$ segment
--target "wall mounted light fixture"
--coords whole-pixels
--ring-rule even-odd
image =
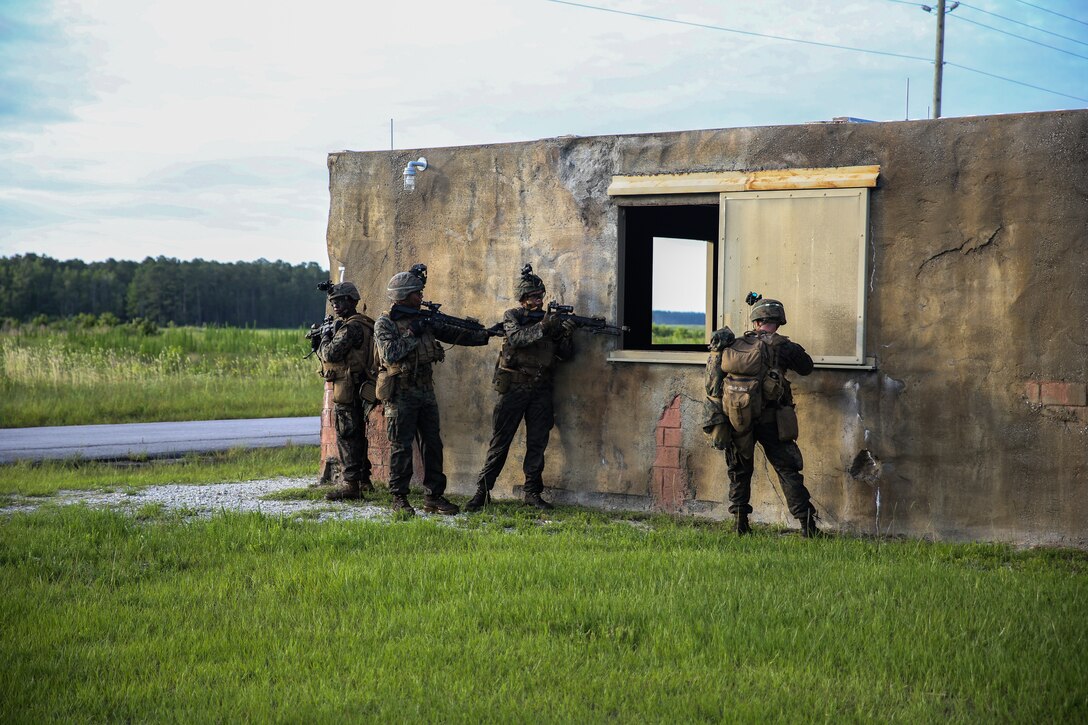
[[[404,190],[409,192],[414,191],[416,184],[416,177],[419,172],[427,169],[428,164],[424,157],[420,157],[417,161],[409,161],[403,172],[404,182]]]

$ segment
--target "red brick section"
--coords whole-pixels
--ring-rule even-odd
[[[682,421],[680,413],[680,398],[678,394],[665,408],[658,422],[655,435],[656,443],[655,459],[651,470],[652,474],[651,493],[655,507],[659,510],[670,512],[679,511],[687,497],[688,485],[688,472],[682,465]]]
[[[319,477],[322,482],[331,482],[338,472],[337,467],[338,451],[332,399],[333,391],[333,382],[326,382],[325,386],[321,419],[320,456]]]
[[[372,480],[388,482],[389,474],[389,455],[390,447],[386,429],[383,407],[379,403],[371,413],[367,425],[368,453],[372,467]]]
[[[321,417],[321,459],[319,472],[322,483],[332,482],[339,474],[337,441],[332,396],[333,383],[329,382],[326,386]],[[368,456],[372,465],[372,480],[387,483],[389,476],[389,455],[390,447],[387,435],[383,408],[379,403],[371,413],[367,422]],[[418,444],[413,444],[413,474],[412,485],[420,485],[423,480],[423,466]]]
[[[1029,380],[1025,382],[1024,387],[1025,398],[1029,404],[1045,406],[1052,409],[1057,408],[1073,416],[1081,422],[1088,425],[1088,384],[1081,382]]]
[[[372,465],[372,480],[388,484],[389,476],[390,446],[387,434],[387,427],[383,406],[379,403],[371,413],[367,423],[368,455]],[[413,476],[411,482],[411,486],[420,486],[423,481],[424,468],[418,442],[413,442]]]
[[[1088,405],[1088,386],[1084,383],[1063,382],[1055,381],[1040,381],[1040,402],[1046,405],[1076,406],[1080,407]]]

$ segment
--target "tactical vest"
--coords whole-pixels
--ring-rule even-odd
[[[445,351],[429,327],[424,327],[418,337],[418,344],[414,350],[403,358],[394,362],[380,362],[377,384],[377,398],[386,401],[391,400],[398,386],[421,387],[428,387],[433,384],[433,376],[432,363],[444,361]],[[402,336],[408,333],[412,319],[408,318],[392,319],[390,311],[383,313],[392,320]]]
[[[708,369],[707,380],[708,395],[720,391],[722,409],[728,416],[730,423],[739,435],[749,431],[764,412],[792,406],[792,393],[789,382],[779,361],[779,352],[789,338],[776,334],[767,335],[749,331],[721,351],[720,368],[723,375],[720,379]]]
[[[557,342],[550,336],[546,336],[529,345],[515,348],[505,337],[496,363],[493,385],[497,391],[505,393],[511,384],[524,384],[550,381],[557,362]],[[515,313],[523,327],[527,323],[532,324],[532,320],[523,316],[522,310],[518,309]]]
[[[554,370],[556,363],[556,342],[550,337],[545,337],[527,346],[515,347],[504,339],[499,355],[499,367],[503,370],[536,378],[545,377]]]
[[[321,374],[328,381],[333,382],[333,402],[346,405],[353,403],[356,395],[370,402],[374,402],[374,388],[377,364],[377,355],[373,340],[374,320],[358,312],[342,321],[344,326],[361,323],[365,330],[363,346],[352,348],[344,360],[337,362],[323,362]]]

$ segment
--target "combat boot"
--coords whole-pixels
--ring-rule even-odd
[[[339,500],[356,500],[361,498],[360,482],[356,481],[344,481],[343,483],[330,489],[325,496],[326,500],[334,501]]]
[[[475,493],[471,499],[465,504],[465,512],[477,512],[490,503],[490,493],[485,484],[479,482]]]
[[[415,512],[406,495],[401,495],[393,494],[392,510],[394,514],[402,513],[408,516],[414,516]]]
[[[540,492],[533,492],[524,494],[524,504],[542,510],[550,510],[555,509],[553,505],[542,498]]]
[[[750,534],[752,530],[749,522],[747,513],[737,513],[736,516],[735,529],[737,534],[742,536]]]
[[[799,519],[801,526],[801,535],[805,538],[815,538],[822,535],[816,524],[816,515],[814,511],[810,511]]]
[[[455,515],[460,512],[460,508],[455,504],[449,501],[443,496],[428,496],[424,496],[424,511],[428,513],[440,513],[444,515]]]

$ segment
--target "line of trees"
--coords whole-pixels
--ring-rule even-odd
[[[46,256],[30,254],[0,258],[0,317],[26,322],[42,315],[57,319],[82,314],[111,314],[124,321],[140,318],[162,325],[219,325],[293,328],[319,320],[324,315],[325,298],[315,285],[329,276],[317,262],[294,265],[282,261],[220,262],[197,259],[186,261],[165,257],[147,258],[140,262],[109,259],[105,262],[59,261]]]

